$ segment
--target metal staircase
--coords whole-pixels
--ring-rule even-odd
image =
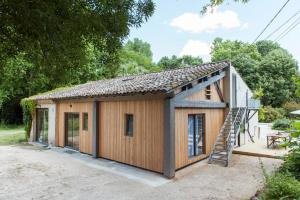
[[[231,108],[227,116],[219,134],[213,147],[213,150],[210,155],[208,163],[218,162],[222,163],[227,167],[231,156],[233,148],[236,142],[237,137],[240,132],[240,127],[242,123],[245,118],[247,109],[244,107],[234,107],[236,108]]]

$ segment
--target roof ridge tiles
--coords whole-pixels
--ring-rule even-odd
[[[222,61],[220,62],[206,63],[201,65],[195,66],[185,67],[157,72],[119,77],[114,78],[110,79],[105,79],[93,81],[78,85],[68,88],[43,94],[36,95],[29,98],[39,100],[42,99],[56,99],[71,98],[86,97],[115,95],[120,95],[136,93],[155,92],[166,92],[181,86],[195,79],[200,78],[216,71],[224,68],[230,66],[230,62],[226,61]]]

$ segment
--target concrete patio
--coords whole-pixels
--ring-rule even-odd
[[[288,148],[286,149],[282,147],[272,148],[267,148],[267,134],[275,133],[279,132],[276,130],[272,130],[271,128],[272,124],[270,123],[260,123],[259,126],[260,130],[260,134],[256,133],[254,137],[254,143],[249,140],[250,139],[246,140],[246,144],[234,149],[234,153],[241,154],[249,155],[253,155],[267,157],[279,157],[283,156],[288,153]]]
[[[262,188],[264,180],[262,173],[260,160],[269,172],[281,163],[281,160],[237,155],[232,155],[232,161],[228,168],[217,165],[208,165],[206,160],[197,163],[193,165],[178,171],[175,178],[171,180],[164,178],[162,175],[126,165],[102,159],[94,159],[87,155],[77,153],[73,153],[60,148],[48,150],[40,147],[27,145],[25,146],[0,146],[0,199],[90,199],[192,199],[248,199],[255,194],[258,189]]]

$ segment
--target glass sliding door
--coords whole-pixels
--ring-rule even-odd
[[[204,120],[204,114],[190,114],[192,115],[188,115],[188,157],[191,157],[200,155],[205,153],[205,140],[204,125],[205,127]]]
[[[65,146],[69,147],[76,150],[79,150],[79,113],[65,113],[65,138]]]
[[[48,109],[44,108],[38,108],[37,111],[37,128],[36,137],[36,141],[41,143],[44,144],[48,144]]]
[[[189,157],[193,157],[194,155],[195,144],[194,139],[194,119],[193,115],[189,115],[188,118],[188,155]]]

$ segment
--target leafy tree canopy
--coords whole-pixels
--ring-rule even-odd
[[[200,12],[205,13],[207,11],[208,7],[215,7],[225,3],[225,0],[210,0],[209,3],[204,6],[203,7],[202,11]],[[250,0],[231,0],[234,2],[248,3]]]
[[[256,42],[256,46],[258,50],[258,51],[262,56],[266,56],[267,54],[273,50],[278,49],[282,49],[279,44],[270,40],[264,40]]]
[[[296,82],[299,78],[297,70],[298,69],[298,65],[292,56],[285,49],[281,48],[279,44],[271,41],[260,41],[255,44],[250,44],[239,41],[222,40],[221,38],[216,38],[213,43],[212,51],[211,53],[213,61],[229,60],[241,75],[249,87],[254,91],[261,91],[263,95],[260,97],[263,104],[266,105],[270,105],[276,107],[280,106],[289,101],[298,101],[295,94],[296,88]]]
[[[116,1],[92,0],[57,0],[35,1],[4,0],[0,2],[0,54],[2,59],[14,57],[20,53],[25,53],[25,59],[34,64],[46,69],[61,67],[67,69],[81,65],[85,60],[86,43],[91,43],[101,51],[107,51],[109,55],[114,55],[114,52],[121,47],[122,40],[128,35],[130,27],[138,27],[152,15],[154,10],[154,3],[150,0],[142,0],[136,1],[132,0]]]
[[[297,69],[298,67],[296,62],[291,55],[284,50],[280,49],[276,49],[269,52],[260,63],[259,66],[260,81],[259,85],[264,89],[264,95],[261,100],[264,105],[281,106],[288,101],[292,101],[295,97],[296,86],[293,79],[297,76]]]
[[[231,61],[233,59],[242,53],[242,54],[246,54],[252,59],[256,60],[260,60],[261,56],[255,44],[248,44],[241,41],[236,41],[238,40],[233,41],[229,40],[224,40],[220,38],[216,38],[213,42],[212,52],[211,50],[212,61],[229,60]]]
[[[138,27],[154,13],[154,3],[150,0],[131,0],[115,1],[93,0],[55,0],[33,1],[1,0],[0,5],[0,117],[0,122],[9,123],[21,123],[21,116],[20,99],[58,87],[72,85],[103,78],[109,78],[116,75],[119,62],[119,51],[122,47],[122,42],[128,36],[130,27]]]
[[[203,62],[202,58],[198,57],[188,56],[190,55],[185,55],[181,57],[178,57],[174,55],[173,56],[169,58],[170,57],[162,57],[158,63],[158,65],[160,68],[165,70],[178,68],[183,67],[196,66],[202,64]]]
[[[152,55],[151,47],[149,43],[143,41],[143,40],[136,38],[134,38],[133,41],[129,40],[124,47],[124,49],[136,52],[149,58],[152,59],[153,53]]]
[[[258,68],[259,61],[256,60],[250,57],[250,55],[243,53],[241,53],[233,58],[232,61],[232,65],[236,68],[243,78],[245,82],[246,82],[250,89],[254,90],[257,89],[257,85],[256,81],[255,81],[259,75]]]
[[[116,73],[120,76],[135,74],[147,73],[149,72],[158,71],[159,69],[152,61],[152,53],[150,44],[141,40],[137,38],[134,38],[133,41],[129,40],[122,49],[119,54],[120,56],[120,65]]]

